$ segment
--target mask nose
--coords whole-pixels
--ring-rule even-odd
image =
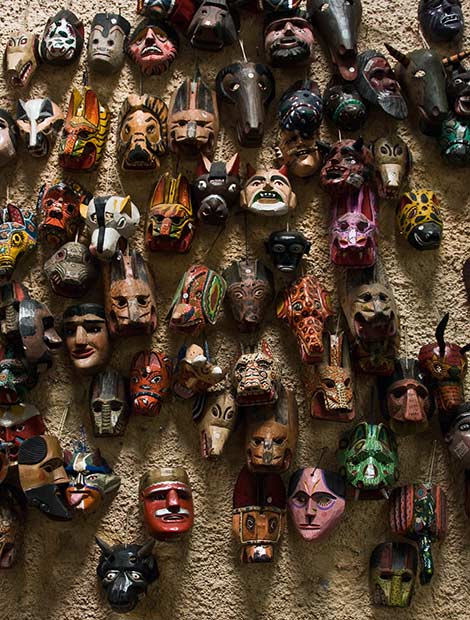
[[[180,504],[178,494],[176,490],[172,489],[170,489],[167,495],[166,500],[166,505],[167,509],[171,512],[179,512],[180,506]]]

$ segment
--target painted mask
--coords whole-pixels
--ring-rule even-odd
[[[397,208],[396,217],[396,223],[400,232],[416,250],[431,250],[439,248],[441,241],[443,229],[443,224],[440,201],[432,190],[423,189],[419,189],[404,194]]]
[[[342,78],[348,81],[356,80],[358,74],[357,59],[357,33],[362,15],[362,7],[361,0],[331,0],[327,3],[322,0],[311,0],[309,7],[309,14],[310,20],[316,27],[327,44],[333,63],[339,71]]]
[[[395,542],[386,542],[375,547],[371,555],[369,567],[369,575],[372,598],[375,605],[390,607],[409,607],[413,596],[418,566],[418,556],[416,548],[409,543]]]
[[[329,82],[323,95],[324,108],[326,116],[341,130],[354,132],[359,130],[366,122],[368,115],[366,106],[361,96],[354,83],[344,82],[341,78],[334,76]]]
[[[62,340],[58,334],[54,326],[54,318],[50,311],[45,304],[33,299],[26,299],[20,302],[19,309],[19,332],[22,343],[24,354],[28,362],[40,365],[45,363],[49,369],[52,365],[53,357],[62,346]]]
[[[323,103],[318,85],[315,81],[308,79],[303,81],[301,80],[296,82],[287,89],[282,96],[278,106],[278,115],[281,131],[292,132],[297,132],[304,138],[313,138],[321,123],[323,112]]]
[[[92,22],[88,45],[88,64],[92,70],[102,73],[114,73],[120,70],[124,62],[124,52],[131,26],[127,20],[119,14],[111,13],[98,13],[94,17]]]
[[[166,354],[149,350],[145,350],[137,353],[132,359],[130,373],[130,382],[131,412],[134,415],[141,415],[155,417],[159,415],[163,402],[168,399],[171,393],[171,387],[173,368],[171,360]]]
[[[56,436],[48,435],[27,438],[20,446],[18,454],[18,465],[20,484],[29,505],[37,507],[49,518],[59,520],[70,520],[72,516],[65,498],[65,493],[69,480],[64,468],[63,451]]]
[[[300,231],[278,231],[270,234],[269,240],[265,243],[265,248],[271,259],[275,267],[282,272],[287,273],[294,272],[299,266],[303,255],[308,255],[312,245]]]
[[[133,235],[140,221],[140,212],[129,196],[124,197],[118,196],[103,196],[93,198],[88,205],[82,204],[80,210],[82,217],[86,220],[86,224],[91,237],[90,250],[93,256],[103,261],[109,262],[116,256],[119,249],[125,249],[127,240]]]
[[[255,214],[266,216],[278,216],[285,215],[292,212],[297,206],[297,197],[293,190],[290,182],[286,175],[286,170],[282,168],[280,169],[255,170],[248,166],[247,173],[248,177],[241,192],[240,199],[240,204],[241,208]]]
[[[265,125],[265,114],[270,103],[275,97],[275,83],[273,74],[267,66],[259,63],[245,62],[238,62],[230,65],[219,71],[216,80],[217,93],[220,100],[235,106],[237,111],[237,133],[239,144],[244,147],[259,148],[262,144]]]
[[[97,280],[99,274],[97,262],[92,256],[87,246],[77,242],[69,242],[60,247],[44,264],[44,272],[54,293],[61,296],[69,298],[78,298],[83,296]]]
[[[0,490],[0,569],[6,569],[10,568],[14,565],[23,542],[23,531],[25,519],[25,513],[24,508],[16,493],[10,488],[2,486]]]
[[[348,422],[354,419],[355,415],[354,397],[352,386],[351,362],[348,344],[343,332],[333,333],[325,332],[323,338],[324,347],[322,360],[315,369],[313,385],[311,387],[310,413],[313,418],[342,422]]]
[[[466,354],[470,349],[470,344],[462,347],[454,343],[445,342],[444,336],[449,318],[448,312],[440,322],[435,333],[437,342],[425,345],[421,347],[418,358],[420,368],[431,383],[438,410],[444,414],[452,414],[458,406],[464,403],[464,389],[463,385],[468,367]]]
[[[3,223],[0,223],[0,284],[3,283],[11,277],[18,261],[23,255],[35,249],[37,243],[38,231],[37,227],[36,214],[32,211],[28,209],[22,209],[12,204],[8,204],[3,211]]]
[[[447,531],[447,502],[445,494],[440,486],[416,483],[394,489],[390,501],[390,526],[393,533],[417,541],[421,563],[420,582],[423,586],[430,582],[434,573],[434,567],[431,546],[433,542],[440,541],[445,538]]]
[[[410,149],[403,140],[396,136],[388,136],[374,140],[370,147],[375,160],[377,171],[377,183],[380,197],[387,199],[394,199],[399,197],[399,193],[406,182],[411,171],[412,165],[412,157]]]
[[[441,133],[439,137],[439,143],[441,155],[448,163],[454,166],[467,166],[470,161],[470,127],[467,121],[451,115],[443,122]]]
[[[269,405],[274,404],[278,397],[279,388],[278,379],[278,374],[274,359],[270,348],[267,342],[263,340],[259,347],[245,347],[242,351],[234,367],[232,378],[236,394],[236,402],[239,407],[259,405]]]
[[[229,438],[235,427],[238,416],[238,411],[234,396],[230,390],[226,390],[215,394],[211,392],[208,396],[208,399],[199,424],[199,429],[201,452],[203,458],[212,460],[220,457]]]
[[[312,27],[307,18],[306,10],[298,9],[297,10],[277,11],[268,14],[265,19],[264,34],[264,41],[265,55],[270,65],[277,67],[286,67],[309,65],[313,59],[314,37]]]
[[[246,563],[261,563],[272,562],[274,553],[274,544],[278,543],[285,529],[286,497],[285,489],[280,475],[275,473],[261,474],[250,472],[246,466],[240,472],[234,489],[233,500],[232,533],[241,545],[241,562]]]
[[[192,492],[187,472],[182,467],[159,467],[150,470],[141,477],[139,488],[139,497],[143,510],[143,518],[150,535],[161,541],[170,541],[179,539],[182,535],[191,530],[194,520],[194,510]]]
[[[7,110],[0,108],[0,168],[10,163],[15,160],[19,137],[19,131],[15,121],[12,116]]]
[[[111,354],[111,350],[108,329],[106,324],[104,306],[97,304],[85,303],[80,305],[68,306],[63,315],[63,335],[65,344],[75,370],[84,375],[92,375],[103,371],[108,364]]]
[[[166,173],[160,179],[155,188],[149,207],[149,215],[146,236],[146,246],[151,251],[175,252],[184,253],[188,251],[192,242],[195,230],[195,221],[188,180],[181,174],[174,178],[170,173]]]
[[[200,221],[211,225],[224,225],[229,215],[230,208],[234,206],[240,194],[241,188],[241,181],[239,175],[239,166],[240,158],[238,152],[226,163],[222,161],[211,161],[202,154],[197,172],[198,176],[191,186],[193,199],[198,209],[197,214]]]
[[[150,17],[144,19],[139,22],[130,36],[127,48],[127,53],[131,60],[140,70],[143,75],[147,76],[156,75],[160,75],[166,71],[175,59],[179,50],[179,38],[177,33],[168,22],[164,22],[157,18]]]
[[[470,469],[470,406],[468,402],[456,409],[456,416],[453,420],[449,431],[445,437],[446,444],[452,457],[457,461],[466,469]]]
[[[465,120],[470,117],[470,70],[468,70],[459,62],[454,63],[450,63],[450,71],[447,78],[447,94],[451,108],[456,116]]]
[[[344,480],[340,475],[333,471],[309,467],[299,469],[293,473],[289,481],[288,494],[288,508],[295,527],[302,538],[307,541],[319,541],[326,537],[339,523],[344,512],[346,503],[346,492]]]
[[[92,452],[81,449],[74,452],[64,451],[65,470],[69,477],[69,482],[66,492],[67,501],[70,507],[88,514],[94,512],[100,507],[106,496],[115,492],[120,488],[121,478],[115,475],[98,449]]]
[[[221,367],[211,362],[208,347],[206,341],[204,349],[195,343],[189,346],[183,345],[179,351],[178,355],[178,359],[173,379],[172,392],[182,399],[188,399],[206,392],[211,387],[222,381],[226,374]]]
[[[288,173],[297,177],[304,178],[311,176],[320,170],[323,163],[319,148],[316,143],[316,137],[308,138],[302,137],[301,133],[297,131],[288,131],[282,130],[278,147],[280,154],[280,158],[284,166]]]
[[[154,543],[153,539],[143,545],[133,544],[125,544],[109,545],[96,536],[96,541],[102,552],[97,569],[97,574],[106,593],[108,602],[113,610],[119,613],[127,613],[134,609],[142,596],[146,594],[149,585],[157,580],[159,573],[156,559],[152,554]]]
[[[402,120],[407,117],[408,113],[407,105],[401,91],[401,88],[385,56],[374,50],[368,50],[358,55],[358,77],[356,83],[359,92],[364,99],[370,103],[379,107],[389,115],[396,119]]]
[[[394,434],[383,424],[373,424],[362,422],[356,426],[340,440],[337,457],[340,468],[339,473],[344,477],[346,482],[354,488],[355,492],[354,499],[379,499],[383,497],[388,500],[390,488],[399,478],[397,445]]]
[[[4,62],[4,70],[7,81],[11,87],[18,88],[23,88],[29,85],[31,79],[39,64],[39,36],[32,33],[23,33],[17,36],[10,37],[5,49]]]
[[[420,25],[426,38],[433,42],[446,42],[451,41],[461,36],[464,28],[464,18],[461,0],[420,0],[418,10],[418,14]]]
[[[323,351],[323,334],[328,317],[332,316],[331,300],[329,295],[315,276],[307,275],[295,281],[286,289],[280,293],[277,300],[276,313],[277,318],[282,319],[291,327],[296,337],[302,361],[307,364],[314,364],[322,361]]]
[[[14,342],[18,340],[19,336],[19,322],[18,317],[19,307],[19,303],[23,300],[29,297],[29,291],[25,286],[18,282],[13,280],[0,285],[0,333],[10,342]]]
[[[2,407],[0,411],[0,443],[8,444],[8,449],[9,467],[15,467],[18,463],[18,455],[19,449],[23,442],[32,437],[43,435],[46,431],[43,419],[38,409],[34,405],[29,404],[6,406],[6,403],[2,403]]]
[[[24,401],[31,389],[35,387],[39,378],[34,364],[28,363],[19,350],[10,349],[4,350],[0,349],[0,405],[12,405]]]
[[[169,19],[177,9],[176,5],[180,3],[176,0],[137,0],[137,5],[136,10],[138,14],[142,14],[148,16],[154,16]]]
[[[331,145],[325,145],[321,142],[321,147],[325,152],[325,162],[320,174],[320,183],[323,188],[335,196],[355,190],[356,191],[365,183],[373,180],[375,174],[375,170],[373,156],[369,149],[364,146],[364,142],[361,137],[355,140],[351,139],[341,140]]]
[[[93,377],[90,390],[90,409],[95,437],[116,436],[123,435],[127,423],[127,419],[129,411],[126,385],[124,377],[116,371],[112,369],[108,369]]]
[[[70,65],[78,59],[82,51],[84,40],[84,27],[83,23],[75,14],[68,10],[61,10],[47,21],[40,45],[40,54],[41,58],[45,63],[53,65],[62,66]]]
[[[207,325],[215,325],[227,288],[225,280],[216,272],[202,265],[193,265],[183,276],[174,297],[167,317],[170,321],[170,329],[180,333],[195,336],[199,335]]]
[[[193,47],[210,51],[220,51],[224,46],[232,44],[238,40],[238,31],[240,27],[240,21],[238,13],[231,5],[233,4],[228,0],[203,0],[193,17],[188,29],[187,35]]]
[[[54,140],[64,121],[63,113],[57,105],[50,99],[31,99],[25,102],[20,99],[17,105],[17,123],[19,130],[20,136],[26,146],[29,153],[34,157],[46,157],[49,153]]]
[[[119,128],[117,156],[123,170],[130,171],[151,171],[160,169],[160,158],[167,153],[168,139],[168,108],[162,99],[148,95],[128,95],[121,108],[118,121]]]
[[[59,163],[61,167],[67,170],[88,171],[94,170],[98,165],[103,153],[110,126],[110,113],[108,107],[99,100],[95,92],[90,87],[85,87],[83,97],[77,89],[73,89],[69,103],[60,146]]]

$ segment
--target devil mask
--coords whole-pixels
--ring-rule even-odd
[[[54,17],[50,18],[46,24],[40,46],[40,55],[42,60],[47,64],[64,66],[69,65],[79,58],[83,47],[84,39],[84,27],[83,23],[75,14],[68,10],[60,10]]]
[[[114,370],[108,369],[94,377],[90,389],[90,409],[95,437],[114,436],[123,435],[127,423],[128,409],[127,394],[126,385],[124,377]]]
[[[19,99],[17,106],[17,123],[20,135],[30,154],[35,157],[46,157],[50,150],[53,142],[57,134],[63,123],[63,115],[59,107],[50,99],[32,99],[25,102]]]
[[[248,168],[248,177],[242,190],[240,197],[240,204],[241,208],[258,215],[269,216],[278,216],[287,214],[296,208],[297,204],[297,197],[293,190],[290,182],[285,173],[286,169],[253,170],[250,165]]]
[[[7,403],[2,403],[2,408],[0,411],[0,443],[8,444],[8,452],[9,466],[13,467],[17,465],[19,448],[25,440],[35,436],[42,435],[47,432],[41,415],[37,408],[31,404],[17,405],[13,405],[6,407]]]
[[[436,249],[440,246],[443,229],[443,223],[440,206],[440,202],[433,190],[419,189],[404,194],[397,208],[396,218],[396,222],[400,232],[416,250],[431,250]]]
[[[421,27],[426,38],[433,42],[447,42],[461,36],[464,28],[464,18],[461,4],[461,0],[420,0],[418,11],[418,15]]]
[[[418,566],[418,556],[416,548],[409,543],[395,542],[386,542],[375,547],[371,555],[369,567],[369,575],[372,598],[375,605],[390,607],[409,607],[413,596]]]
[[[447,79],[447,91],[449,102],[454,112],[458,117],[462,117],[463,120],[467,120],[470,116],[470,71],[466,69],[463,65],[458,62],[456,63],[452,63],[450,69],[451,69]]]
[[[230,208],[234,205],[239,197],[241,189],[241,181],[239,175],[239,154],[237,153],[226,163],[222,161],[211,161],[202,154],[197,172],[198,176],[192,185],[193,199],[198,208],[198,219],[210,225],[223,225],[227,220]]]
[[[369,149],[364,146],[364,142],[361,137],[356,140],[348,139],[339,141],[331,145],[324,145],[321,142],[321,148],[325,150],[326,158],[320,174],[320,185],[330,193],[336,195],[350,191],[355,188],[356,192],[364,183],[372,181],[375,171],[373,156]]]
[[[3,211],[3,223],[0,224],[0,285],[10,278],[16,266],[17,261],[21,258],[22,255],[31,251],[36,247],[38,234],[36,216],[34,212],[27,209],[21,209],[12,204],[8,204]]]
[[[412,160],[411,151],[404,141],[395,136],[389,136],[376,139],[371,145],[371,151],[374,157],[377,170],[377,183],[381,198],[390,199],[398,198],[401,189],[406,182],[411,170],[412,164]]]
[[[127,42],[127,38],[130,32],[131,25],[125,18],[118,14],[110,13],[97,13],[92,22],[88,45],[88,64],[92,70],[95,70],[101,73],[113,73],[117,71],[122,67],[124,60],[124,52]]]
[[[452,421],[450,428],[444,437],[451,456],[467,470],[470,469],[470,406],[468,402],[456,408],[455,414],[457,416]]]
[[[265,55],[270,65],[277,67],[305,65],[311,63],[313,56],[314,39],[312,26],[306,18],[307,16],[305,10],[297,9],[298,10],[276,11],[268,14],[265,20],[264,37]]]
[[[363,100],[359,92],[353,83],[344,82],[338,77],[334,76],[327,85],[323,99],[325,112],[327,116],[340,130],[349,131],[357,131],[363,126],[367,119],[367,109]]]
[[[18,403],[26,398],[30,390],[36,386],[39,377],[37,373],[35,364],[30,364],[22,355],[22,351],[13,349],[4,350],[0,348],[0,405],[9,405]]]
[[[44,264],[44,272],[54,293],[61,296],[69,298],[78,298],[83,296],[98,279],[98,267],[97,262],[92,256],[87,246],[77,242],[69,242],[60,247]]]
[[[209,393],[199,426],[200,444],[202,457],[205,459],[216,459],[221,456],[227,441],[235,427],[238,415],[238,411],[234,396],[231,391],[228,390],[216,393]]]
[[[267,405],[275,403],[278,397],[279,386],[278,381],[278,374],[273,356],[270,348],[267,342],[263,340],[260,346],[256,347],[248,347],[244,348],[233,369],[233,382],[236,393],[236,402],[238,406]]]
[[[202,0],[202,2],[194,15],[188,29],[187,35],[193,47],[210,51],[219,51],[226,45],[233,44],[238,38],[238,31],[240,26],[240,22],[238,12],[232,6],[231,0]]]
[[[23,531],[25,519],[25,513],[23,503],[12,489],[4,486],[0,490],[0,569],[6,569],[11,568],[14,564],[21,547],[23,539]]]
[[[131,413],[135,415],[141,415],[154,417],[160,414],[162,404],[170,395],[173,369],[171,359],[165,354],[148,350],[144,350],[136,354],[131,362],[130,377],[130,390],[131,404],[132,408]]]
[[[194,511],[192,493],[188,476],[185,470],[179,467],[160,467],[151,470],[142,476],[139,487],[139,496],[143,511],[144,521],[150,534],[158,540],[171,541],[179,538],[193,527]]]
[[[299,266],[303,255],[308,255],[312,245],[300,231],[279,231],[271,233],[268,240],[265,244],[266,251],[270,256],[275,267],[279,270],[286,273],[294,272]]]
[[[113,610],[120,613],[126,613],[132,611],[138,603],[140,598],[147,592],[148,586],[158,579],[159,573],[156,559],[152,554],[154,543],[153,539],[143,545],[131,544],[119,544],[111,546],[96,536],[96,541],[102,552],[97,569],[97,573],[110,605]]]
[[[7,80],[10,86],[18,88],[24,88],[28,85],[35,71],[39,64],[39,36],[32,33],[25,33],[9,38],[5,51],[4,62],[4,69]]]
[[[177,33],[168,22],[164,22],[152,17],[143,19],[135,28],[130,36],[128,45],[126,50],[132,62],[139,67],[142,74],[146,76],[159,75],[166,71],[175,59],[179,49],[179,38]]]
[[[66,347],[74,367],[80,373],[86,375],[92,375],[102,371],[108,364],[111,355],[110,340],[105,318],[104,307],[98,304],[86,303],[68,307],[63,314],[63,334]]]
[[[346,493],[345,484],[342,477],[335,472],[318,468],[309,467],[296,470],[290,478],[288,490],[288,504],[290,515],[299,534],[305,541],[319,541],[326,537],[339,523],[344,512],[346,503],[345,498]]]
[[[48,368],[52,366],[52,357],[59,350],[62,345],[62,341],[54,327],[54,318],[47,307],[42,303],[32,299],[24,299],[19,306],[19,332],[23,347],[24,354],[28,362],[35,364],[46,364]]]
[[[16,152],[18,144],[19,135],[19,131],[14,119],[8,111],[0,108],[0,167],[7,165],[16,157]]]
[[[297,81],[284,92],[278,106],[278,115],[281,131],[293,132],[297,132],[304,138],[312,138],[319,127],[321,123],[323,111],[323,104],[319,89],[318,84],[312,80],[307,79],[303,81]]]
[[[209,349],[206,341],[203,348],[196,344],[193,344],[189,346],[183,345],[178,352],[178,359],[173,380],[172,390],[174,394],[183,399],[188,399],[206,392],[211,387],[222,381],[226,374],[221,367],[212,363],[210,359]]]

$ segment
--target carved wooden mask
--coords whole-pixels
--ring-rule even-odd
[[[97,13],[93,19],[88,44],[88,64],[92,70],[102,73],[109,74],[118,71],[122,66],[124,62],[124,52],[127,44],[127,40],[131,27],[129,22],[120,14],[112,13]]]
[[[90,398],[89,403],[94,435],[95,437],[118,436],[123,435],[126,427],[129,410],[126,383],[124,377],[119,373],[111,368],[93,377],[90,389]]]
[[[183,399],[188,399],[207,391],[211,387],[222,381],[226,374],[221,367],[211,362],[207,344],[205,342],[205,349],[196,344],[192,344],[189,346],[183,345],[178,354],[178,359],[173,380],[172,390],[174,394]]]
[[[149,350],[145,350],[137,353],[132,359],[130,373],[130,384],[131,412],[133,415],[156,416],[160,413],[163,402],[168,399],[171,393],[173,366],[170,358],[165,354]]]
[[[40,62],[39,55],[39,36],[32,33],[23,33],[19,35],[10,37],[5,49],[4,62],[4,72],[9,85],[15,88],[25,88],[29,83]]]
[[[233,393],[229,389],[224,391],[215,393],[209,393],[199,426],[200,444],[202,457],[206,459],[216,459],[220,457],[229,438],[236,424],[238,413],[237,407]]]
[[[238,406],[244,406],[272,404],[277,400],[279,391],[278,373],[273,355],[267,342],[263,340],[258,347],[245,347],[234,366],[232,377],[233,384],[236,391],[236,402]]]

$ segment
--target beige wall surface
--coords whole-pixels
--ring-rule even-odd
[[[470,556],[470,526],[463,513],[463,473],[450,461],[434,418],[428,433],[399,439],[400,483],[423,480],[428,468],[434,437],[439,439],[434,480],[445,488],[449,502],[449,535],[440,548],[435,544],[436,574],[430,586],[418,587],[411,610],[373,609],[368,592],[368,558],[375,545],[390,538],[386,501],[348,503],[344,520],[328,541],[318,544],[303,543],[290,522],[271,566],[241,566],[236,542],[231,539],[232,490],[243,461],[243,428],[236,430],[221,462],[203,462],[189,402],[170,401],[157,419],[131,419],[123,438],[93,439],[87,408],[87,382],[75,376],[64,352],[30,396],[45,417],[50,432],[57,432],[64,409],[72,402],[62,438],[63,448],[71,448],[84,423],[91,446],[98,446],[123,481],[116,498],[96,515],[57,524],[31,508],[27,521],[24,548],[14,568],[1,574],[0,616],[5,620],[102,620],[114,617],[94,576],[100,552],[93,541],[96,533],[114,542],[124,542],[126,518],[130,541],[143,542],[145,533],[138,509],[137,490],[140,475],[150,467],[176,464],[187,468],[194,492],[196,517],[193,531],[184,543],[155,546],[161,577],[129,618],[144,620],[194,620],[202,618],[232,620],[345,619],[434,618],[454,620],[467,618],[470,599],[468,571]],[[363,132],[367,140],[395,131],[411,145],[415,163],[411,183],[415,187],[431,187],[444,199],[445,233],[440,252],[418,253],[395,235],[393,204],[380,205],[380,254],[394,290],[403,323],[408,327],[410,354],[431,339],[440,316],[447,310],[452,312],[447,337],[462,344],[470,342],[469,313],[461,276],[462,263],[470,253],[468,170],[452,170],[441,160],[435,141],[420,134],[412,118],[399,124],[373,109]],[[198,229],[191,251],[185,256],[148,255],[156,277],[160,324],[152,339],[152,346],[175,355],[183,339],[169,332],[164,317],[182,272],[191,264],[200,260],[219,270],[243,256],[244,239],[243,218],[235,214],[211,251],[207,254],[217,232],[209,227]],[[103,162],[96,174],[75,176],[96,194],[129,192],[143,214],[157,177],[121,174],[116,164],[115,145],[118,112],[126,94],[139,92],[139,74],[127,62],[119,76],[91,76],[90,82],[112,111],[112,127]],[[272,311],[262,330],[282,366],[283,381],[296,389],[300,408],[299,444],[294,466],[315,464],[323,446],[329,448],[322,465],[334,468],[337,443],[344,426],[311,420],[303,396],[300,361],[292,334],[274,318]],[[329,200],[315,180],[294,181],[300,204],[291,219],[291,227],[301,228],[314,243],[304,271],[316,274],[331,291],[337,307],[336,274],[328,259]],[[384,40],[406,51],[422,45],[417,26],[417,1],[365,0],[358,49],[376,48],[385,51]],[[0,172],[0,201],[4,204],[8,186],[12,202],[33,208],[40,185],[59,176],[57,144],[47,161],[31,159],[22,147],[16,164]],[[182,36],[181,52],[167,74],[144,79],[144,91],[168,99],[173,91],[198,61],[204,76],[213,85],[218,69],[242,57],[238,46],[216,54],[195,51]],[[25,29],[41,33],[47,18],[63,5],[57,1],[21,0],[2,4],[0,20],[2,54],[9,34]],[[83,52],[80,63],[68,68],[42,66],[21,98],[50,96],[65,110],[72,85],[79,85],[87,62]],[[269,113],[263,149],[242,151],[242,163],[272,164],[277,131],[276,108],[278,97],[293,80],[307,76],[307,71],[275,72],[278,95]],[[48,303],[58,320],[67,302],[51,293],[41,269],[48,252],[42,246],[18,272],[35,297]],[[232,367],[240,338],[227,311],[208,332],[208,340],[219,364]],[[124,16],[136,24],[135,1],[72,0],[69,7],[84,19],[87,38],[94,13],[121,8]],[[287,221],[249,219],[248,247],[250,256],[264,258],[263,240]],[[262,19],[243,14],[242,34],[249,58],[263,60]],[[120,339],[115,342],[112,364],[126,374],[133,354],[151,344],[146,338]],[[224,111],[216,156],[226,158],[235,152],[234,114]],[[326,50],[318,43],[310,73],[324,88],[332,71]],[[356,383],[358,419],[369,412],[367,381]],[[20,94],[9,89],[0,75],[0,106],[13,109]],[[336,129],[324,122],[320,131],[323,139],[337,139]],[[464,42],[470,46],[470,0],[462,2],[469,22]],[[195,162],[180,162],[180,170],[193,177]],[[84,300],[101,300],[101,282]],[[161,171],[175,170],[176,160],[167,156]],[[132,244],[143,249],[142,224]]]

